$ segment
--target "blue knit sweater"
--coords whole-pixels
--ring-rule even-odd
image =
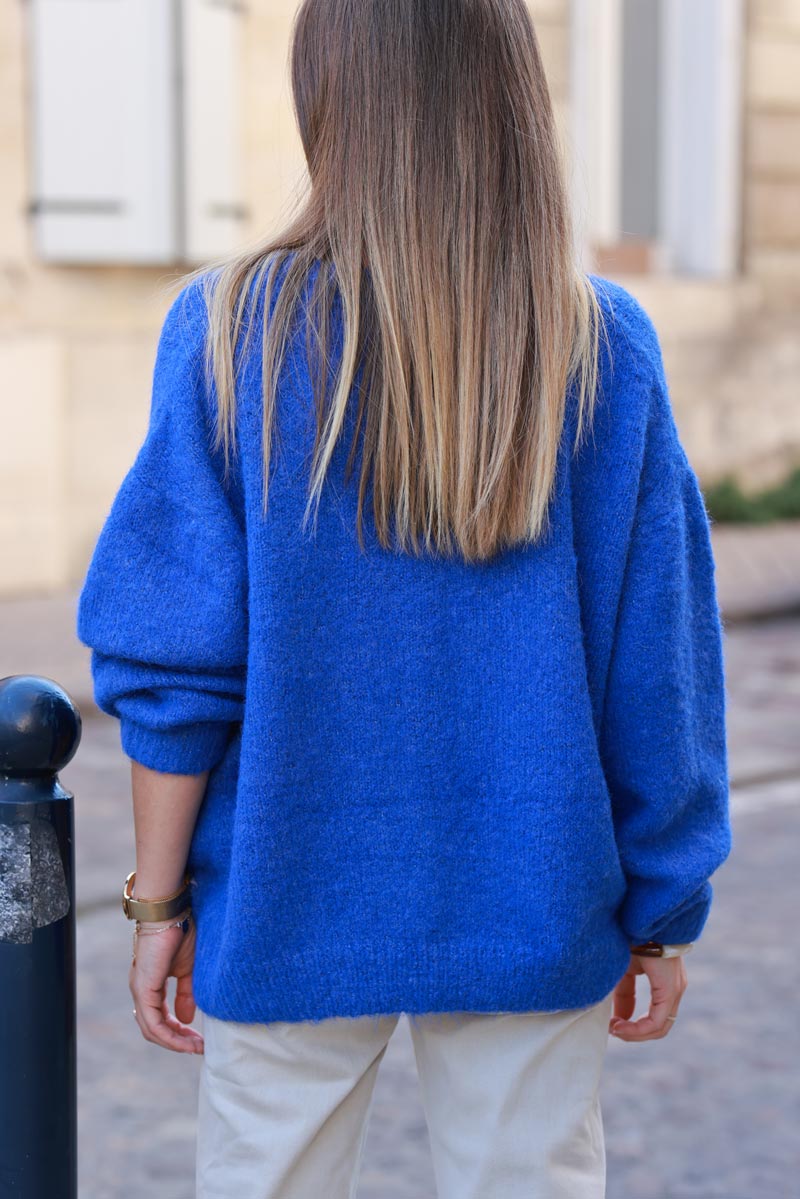
[[[479,566],[381,549],[365,507],[366,554],[356,544],[356,481],[343,483],[352,423],[337,448],[314,531],[301,532],[313,422],[301,318],[289,346],[278,396],[279,449],[273,462],[267,518],[261,516],[260,337],[240,379],[237,465],[227,484],[210,441],[213,398],[202,385],[204,310],[197,283],[185,285],[165,317],[155,362],[149,430],[105,520],[80,596],[76,633],[91,652],[96,702],[119,719],[123,752],[156,771],[210,775],[189,852],[197,941],[193,981],[197,1004],[217,1018],[242,1021],[295,1020],[389,1012],[557,1010],[603,999],[626,971],[632,942],[697,940],[710,912],[712,874],[730,852],[722,640],[706,509],[674,424],[657,334],[643,307],[623,287],[592,274],[608,323],[593,436],[573,455],[575,404],[571,394],[547,539]]]

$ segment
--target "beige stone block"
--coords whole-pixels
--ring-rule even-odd
[[[286,221],[305,175],[304,157],[292,107],[288,54],[290,28],[296,5],[287,3],[275,3],[264,6],[249,5],[246,10],[245,53],[243,64],[245,101],[245,188],[250,216],[248,238],[257,239],[276,234]]]
[[[553,106],[557,135],[561,151],[563,164],[568,173],[571,169],[571,161],[574,150],[573,131],[570,120],[570,107],[565,100],[554,99]]]
[[[157,336],[131,334],[94,338],[83,336],[73,338],[68,351],[69,418],[65,438],[65,499],[70,515],[71,531],[67,567],[69,578],[77,581],[86,569],[95,541],[111,503],[125,475],[131,466],[147,431]]]
[[[800,36],[800,5],[797,0],[749,0],[748,11],[750,29],[756,30],[766,30]]]
[[[746,155],[746,172],[751,176],[756,173],[800,178],[800,113],[757,111],[750,115],[747,126]]]
[[[782,249],[778,250],[762,247],[747,247],[745,263],[748,276],[759,284],[765,294],[765,303],[777,312],[794,309],[796,315],[795,319],[800,325],[800,281],[800,248],[792,250]]]
[[[691,324],[685,312],[694,284],[653,279],[637,292],[661,335],[672,404],[689,458],[702,477],[713,478],[732,470],[741,473],[767,472],[791,461],[800,442],[800,407],[797,403],[797,380],[800,367],[800,343],[797,338],[798,312],[769,310],[762,287],[753,283],[709,286],[698,282]],[[730,303],[724,296],[730,290]]]
[[[568,96],[569,80],[569,49],[568,30],[562,26],[544,24],[536,29],[548,84],[553,100],[563,100]]]
[[[147,430],[157,339],[138,336],[112,336],[99,339],[77,338],[70,343],[68,354],[69,415],[65,446],[65,478],[70,502],[94,508],[96,513],[109,502],[131,464]]]
[[[800,110],[800,39],[781,39],[771,34],[767,36],[757,36],[749,41],[747,53],[746,88],[750,104]]]
[[[757,283],[743,277],[732,281],[703,279],[676,275],[626,275],[614,274],[615,278],[635,296],[652,318],[660,336],[667,342],[675,344],[686,341],[721,338],[736,322],[749,320],[761,308],[762,296]]]
[[[752,243],[773,247],[800,248],[800,181],[769,180],[752,182],[746,189],[745,223],[746,239]]]
[[[70,532],[64,508],[64,354],[58,338],[22,335],[0,341],[0,377],[3,436],[0,440],[0,559],[4,565],[0,575],[0,595],[60,587],[66,579],[67,542]]]
[[[535,22],[559,23],[565,25],[569,23],[569,0],[528,0],[528,7]]]
[[[82,267],[56,268],[33,262],[27,268],[0,272],[0,327],[16,327],[27,331],[59,329],[67,333],[74,331],[100,336],[105,332],[150,332],[156,327],[175,293],[172,286],[183,278],[183,268]]]

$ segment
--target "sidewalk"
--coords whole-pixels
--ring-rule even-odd
[[[778,522],[768,526],[715,526],[712,531],[718,592],[725,626],[783,615],[800,615],[800,522]],[[85,714],[94,709],[89,668],[89,651],[75,637],[74,624],[77,589],[71,589],[49,596],[0,599],[0,676],[21,673],[39,674],[52,678],[64,687]]]
[[[762,526],[714,525],[712,533],[718,593],[725,624],[737,623],[783,615],[800,615],[800,521],[785,521]]]

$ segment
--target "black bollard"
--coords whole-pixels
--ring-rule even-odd
[[[0,1194],[6,1199],[77,1199],[77,1109],[75,922],[73,795],[61,786],[56,775],[74,756],[81,736],[81,714],[67,693],[51,679],[28,674],[0,678]]]

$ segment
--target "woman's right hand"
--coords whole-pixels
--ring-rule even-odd
[[[614,990],[613,1013],[609,1023],[609,1033],[624,1041],[644,1041],[666,1037],[675,1022],[668,1017],[677,1015],[680,1002],[688,984],[683,956],[669,957],[648,957],[632,954],[628,969]],[[636,977],[643,974],[647,975],[650,986],[650,1005],[648,1013],[635,1021],[631,1019],[636,1004]]]
[[[129,983],[134,1002],[135,1017],[145,1039],[173,1051],[187,1053],[203,1053],[204,1043],[201,1034],[189,1025],[197,1011],[192,990],[192,974],[195,946],[195,921],[190,918],[187,932],[183,932],[180,926],[168,927],[156,934],[139,934],[136,938],[135,962],[130,967]],[[168,1012],[167,981],[170,976],[176,977],[175,1014]]]

